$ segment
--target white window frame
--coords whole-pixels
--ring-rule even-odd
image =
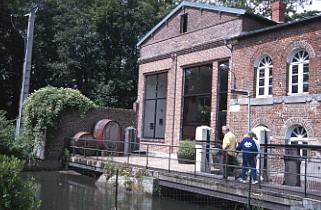
[[[273,80],[273,76],[272,78],[273,72],[270,75],[270,68],[272,72],[273,70],[273,63],[271,57],[266,55],[267,56],[265,56],[261,58],[256,70],[257,71],[256,82],[256,97],[259,98],[271,97],[272,96],[272,92],[270,95],[269,90],[270,86],[272,89],[272,85],[273,81],[272,81],[270,85],[269,80],[271,78]],[[260,71],[263,70],[264,70],[264,86],[260,86],[259,84],[260,80]],[[264,94],[262,95],[259,94],[260,87],[264,87]],[[260,65],[263,64],[263,66]]]
[[[289,68],[289,93],[287,94],[292,95],[301,94],[305,94],[309,93],[309,91],[305,92],[303,90],[303,86],[304,84],[308,84],[309,86],[309,81],[307,82],[303,82],[303,76],[304,74],[308,74],[309,76],[309,68],[308,73],[304,73],[304,64],[309,64],[309,54],[304,50],[299,50],[293,54]],[[293,93],[292,90],[292,86],[293,66],[298,66],[298,87],[298,91],[297,93]],[[296,57],[300,52],[306,53],[307,54],[307,58],[305,57]],[[297,58],[300,60],[298,61],[294,61],[295,57]]]
[[[295,126],[291,131],[290,135],[289,144],[293,144],[293,142],[297,142],[297,144],[302,145],[307,145],[308,143],[308,134],[305,128],[301,126]],[[297,136],[293,137],[292,138],[292,133],[293,133],[295,129],[298,129],[296,128],[301,128],[301,132],[300,134],[298,133],[293,134]],[[303,149],[300,149],[300,156],[304,156],[304,153],[307,153],[307,151]]]

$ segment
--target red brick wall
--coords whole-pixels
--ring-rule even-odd
[[[308,133],[309,139],[309,144],[321,144],[320,133],[321,120],[320,103],[317,99],[313,100],[316,96],[311,94],[321,94],[320,78],[321,72],[321,55],[320,51],[321,45],[321,28],[318,22],[313,22],[303,25],[298,25],[255,35],[238,41],[233,54],[233,64],[238,88],[252,91],[255,95],[255,90],[256,76],[254,68],[256,60],[263,54],[267,54],[273,59],[273,97],[277,97],[279,101],[269,105],[251,106],[251,122],[252,128],[261,124],[272,130],[273,143],[285,143],[286,133],[291,126],[298,124],[304,126]],[[287,103],[288,91],[287,83],[288,77],[288,66],[287,61],[288,57],[292,51],[299,48],[304,49],[308,52],[310,57],[309,72],[309,94],[300,97],[306,98],[302,103]],[[241,112],[236,112],[228,113],[228,123],[239,139],[240,139],[247,129],[247,104],[241,105]]]
[[[224,38],[241,33],[244,30],[254,29],[269,25],[267,22],[256,19],[243,18],[242,16],[237,16],[224,13],[220,13],[204,10],[185,8],[189,15],[187,33],[179,34],[180,15],[184,11],[180,11],[157,31],[152,38],[149,39],[140,47],[138,92],[137,97],[137,104],[139,105],[138,118],[138,135],[142,141],[149,142],[171,144],[177,145],[181,137],[183,106],[183,71],[185,67],[209,64],[213,65],[211,126],[213,129],[213,134],[215,134],[217,105],[217,80],[218,62],[224,60],[229,60],[231,56],[230,50],[224,44]],[[166,117],[165,134],[165,138],[156,140],[154,139],[142,139],[142,128],[144,107],[144,83],[145,75],[158,73],[160,72],[167,72],[168,77]]]
[[[64,138],[74,136],[77,132],[82,131],[93,132],[94,127],[97,122],[102,119],[110,119],[116,121],[120,124],[123,133],[124,135],[124,129],[129,126],[136,126],[136,113],[132,110],[122,109],[104,108],[100,108],[91,111],[83,118],[80,117],[79,113],[69,113],[64,116],[56,130],[49,133],[47,138],[48,138],[46,145],[45,154],[46,159],[52,159],[57,160],[63,151],[64,145]]]
[[[150,39],[145,42],[142,46],[150,45],[150,44],[154,43],[175,37],[181,35],[180,30],[180,17],[184,12],[188,14],[188,19],[187,32],[194,32],[198,30],[217,25],[218,24],[233,20],[239,18],[235,15],[226,13],[220,13],[213,11],[204,10],[193,8],[187,7],[179,11],[174,15],[162,26],[156,31]]]

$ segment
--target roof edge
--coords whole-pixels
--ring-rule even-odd
[[[274,30],[291,26],[298,24],[304,23],[305,22],[312,21],[316,20],[320,18],[321,20],[321,14],[317,15],[316,15],[304,18],[301,19],[288,22],[275,25],[259,29],[247,32],[245,32],[235,36],[233,36],[225,40],[233,40],[242,38],[258,34],[265,32]]]
[[[147,40],[148,36],[149,37],[172,16],[183,7],[190,7],[202,9],[218,11],[235,14],[240,15],[250,14],[245,10],[243,9],[234,8],[219,6],[212,5],[208,4],[197,3],[185,1],[183,1],[177,6],[169,13],[156,25],[148,32],[145,35],[136,45],[136,47],[139,47],[143,42]],[[260,18],[264,18],[265,19],[266,18],[262,17]]]

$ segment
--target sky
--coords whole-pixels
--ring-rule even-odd
[[[311,0],[311,5],[306,6],[304,9],[300,8],[298,8],[298,12],[303,12],[304,10],[308,11],[312,10],[316,10],[321,11],[321,0]]]

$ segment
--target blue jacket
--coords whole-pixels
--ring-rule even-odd
[[[237,146],[236,150],[244,152],[243,153],[243,159],[250,159],[256,156],[258,151],[258,149],[255,142],[252,138],[248,137],[247,137],[243,139],[241,143]]]

